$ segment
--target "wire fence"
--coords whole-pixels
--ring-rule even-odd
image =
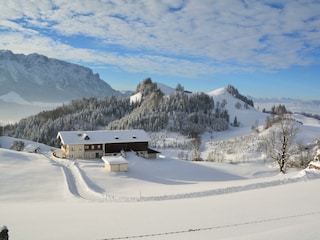
[[[282,220],[296,218],[308,216],[320,214],[320,210],[319,212],[314,212],[299,214],[287,216],[271,218],[258,220],[230,224],[214,226],[210,227],[196,228],[189,229],[177,231],[166,232],[137,235],[132,235],[117,237],[113,237],[101,239],[98,240],[113,240],[132,239],[145,238],[149,237],[149,238],[153,237],[169,235],[173,235],[189,233],[196,232],[204,231],[221,229],[230,228],[248,225],[258,224],[262,223],[280,221]]]

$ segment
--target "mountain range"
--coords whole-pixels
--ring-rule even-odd
[[[21,54],[14,54],[13,52],[5,50],[0,50],[0,107],[2,112],[2,116],[0,122],[14,122],[22,118],[36,113],[43,110],[53,109],[55,107],[69,101],[86,97],[95,97],[99,98],[112,95],[121,95],[121,93],[113,88],[106,82],[100,78],[99,74],[94,74],[91,69],[75,64],[47,57],[36,53],[27,55]]]
[[[106,82],[102,80],[98,74],[94,74],[91,69],[78,65],[55,59],[49,58],[45,56],[34,53],[29,55],[15,54],[10,51],[0,51],[0,81],[1,87],[0,92],[0,96],[12,93],[18,94],[23,99],[29,102],[64,102],[85,97],[102,97],[110,95],[121,94],[115,90]]]

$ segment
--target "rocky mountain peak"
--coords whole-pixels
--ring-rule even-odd
[[[119,95],[119,92],[111,88],[111,86],[100,78],[99,74],[94,74],[91,69],[75,64],[51,58],[35,53],[27,55],[21,54],[15,54],[10,51],[0,50],[0,80],[2,88],[0,90],[0,96],[13,92],[17,94],[27,101],[34,102],[64,102],[85,97],[96,97],[98,98],[110,95]]]

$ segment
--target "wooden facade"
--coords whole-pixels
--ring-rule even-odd
[[[116,152],[127,151],[146,151],[148,148],[148,142],[126,142],[122,143],[109,143],[105,144],[105,153],[107,154]]]

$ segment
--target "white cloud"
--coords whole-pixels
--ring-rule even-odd
[[[97,50],[74,48],[60,42],[54,41],[50,38],[31,35],[27,37],[23,34],[15,32],[5,34],[0,43],[0,49],[10,49],[17,53],[33,54],[36,46],[36,52],[54,58],[67,60],[73,62],[85,62],[89,65],[94,66],[105,66],[114,65],[129,72],[136,73],[152,73],[161,75],[165,73],[175,76],[192,78],[202,74],[203,75],[212,72],[222,71],[219,69],[215,69],[203,63],[196,63],[191,61],[160,56],[143,54],[135,55],[120,55],[114,52],[109,53],[96,51]]]
[[[181,76],[195,76],[209,73],[230,71],[250,69],[267,69],[287,68],[293,65],[303,65],[318,59],[310,54],[315,49],[319,47],[320,31],[320,3],[316,1],[277,1],[277,5],[268,0],[262,1],[241,1],[235,0],[225,1],[195,0],[185,1],[181,0],[171,1],[150,0],[132,1],[102,1],[98,0],[84,1],[79,0],[25,1],[12,0],[4,3],[0,10],[0,30],[4,36],[0,39],[0,48],[6,47],[18,52],[37,52],[51,56],[71,60],[102,64],[114,64],[127,71],[133,72],[146,71],[157,73],[165,72]],[[80,47],[69,42],[70,37],[74,38],[83,36],[95,39],[87,46]]]

